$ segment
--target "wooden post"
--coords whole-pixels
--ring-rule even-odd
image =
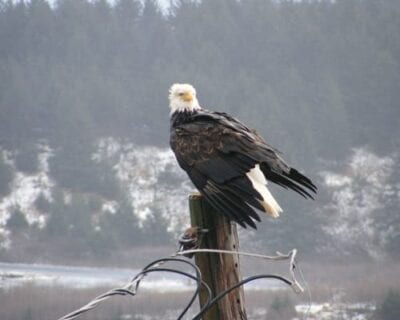
[[[215,211],[205,200],[200,194],[192,194],[189,198],[189,204],[191,216],[191,223],[193,227],[197,227],[209,230],[204,235],[200,244],[201,248],[227,250],[239,250],[239,245],[236,224],[232,223],[221,214]],[[208,284],[212,291],[214,297],[219,293],[233,286],[241,280],[239,260],[237,255],[213,253],[197,253],[195,256],[195,261],[201,272],[203,280]],[[207,312],[202,320],[236,320],[247,319],[245,308],[243,287],[234,290],[222,299]],[[206,300],[206,290],[200,291],[200,306],[203,306]]]

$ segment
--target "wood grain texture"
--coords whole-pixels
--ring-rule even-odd
[[[239,249],[239,242],[235,223],[231,223],[225,216],[216,212],[205,200],[200,194],[194,194],[189,197],[189,202],[192,226],[196,226],[200,228],[209,230],[201,239],[200,249],[217,249],[234,251]],[[197,253],[195,257],[196,265],[200,268],[203,279],[210,287],[214,296],[238,283],[241,279],[239,257],[235,255],[228,254],[206,253]],[[203,318],[205,320],[236,320],[247,319],[245,309],[243,288],[238,288],[227,295],[208,311]],[[204,289],[200,293],[200,306],[204,305],[207,297]]]

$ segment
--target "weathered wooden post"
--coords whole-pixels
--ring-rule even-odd
[[[189,198],[189,202],[192,226],[209,230],[204,235],[200,244],[202,249],[239,250],[239,242],[236,228],[236,224],[232,223],[221,214],[217,213],[205,200],[200,194],[192,194]],[[208,284],[212,291],[214,296],[238,283],[241,279],[239,260],[237,255],[218,253],[197,253],[195,257],[196,265],[200,268],[203,280]],[[247,319],[244,301],[244,291],[242,287],[232,291],[209,310],[202,319],[204,320],[236,320]],[[206,291],[200,291],[200,306],[203,306],[206,300]]]

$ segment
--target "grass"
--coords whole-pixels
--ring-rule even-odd
[[[356,302],[380,302],[391,288],[400,289],[400,285],[396,279],[400,279],[400,264],[395,261],[383,261],[379,262],[365,261],[319,261],[315,262],[305,261],[299,264],[309,285],[314,303],[331,302],[351,303]],[[0,289],[0,319],[12,320],[51,319],[56,319],[80,307],[99,295],[109,290],[110,288],[73,289],[60,286],[47,287],[32,283],[21,286]],[[183,308],[190,297],[191,293],[156,293],[143,290],[136,297],[114,297],[78,319],[93,319],[124,320],[175,319]],[[246,291],[246,308],[250,319],[266,319],[265,310],[280,309],[276,307],[277,302],[287,301],[292,305],[308,303],[308,294],[295,295],[288,289],[275,291]],[[277,263],[266,263],[253,261],[253,263],[243,262],[242,274],[254,274],[267,273],[288,274],[288,264],[283,262]],[[142,266],[151,261],[152,255],[158,256],[158,252],[152,252]],[[191,314],[195,313],[198,308],[196,301]]]

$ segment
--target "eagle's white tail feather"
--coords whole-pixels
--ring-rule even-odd
[[[260,169],[259,164],[255,164],[257,165],[249,171],[246,175],[250,180],[255,190],[259,192],[263,200],[260,201],[260,203],[264,208],[266,213],[268,213],[275,218],[279,217],[279,213],[283,211],[266,186],[267,182],[264,175]]]

